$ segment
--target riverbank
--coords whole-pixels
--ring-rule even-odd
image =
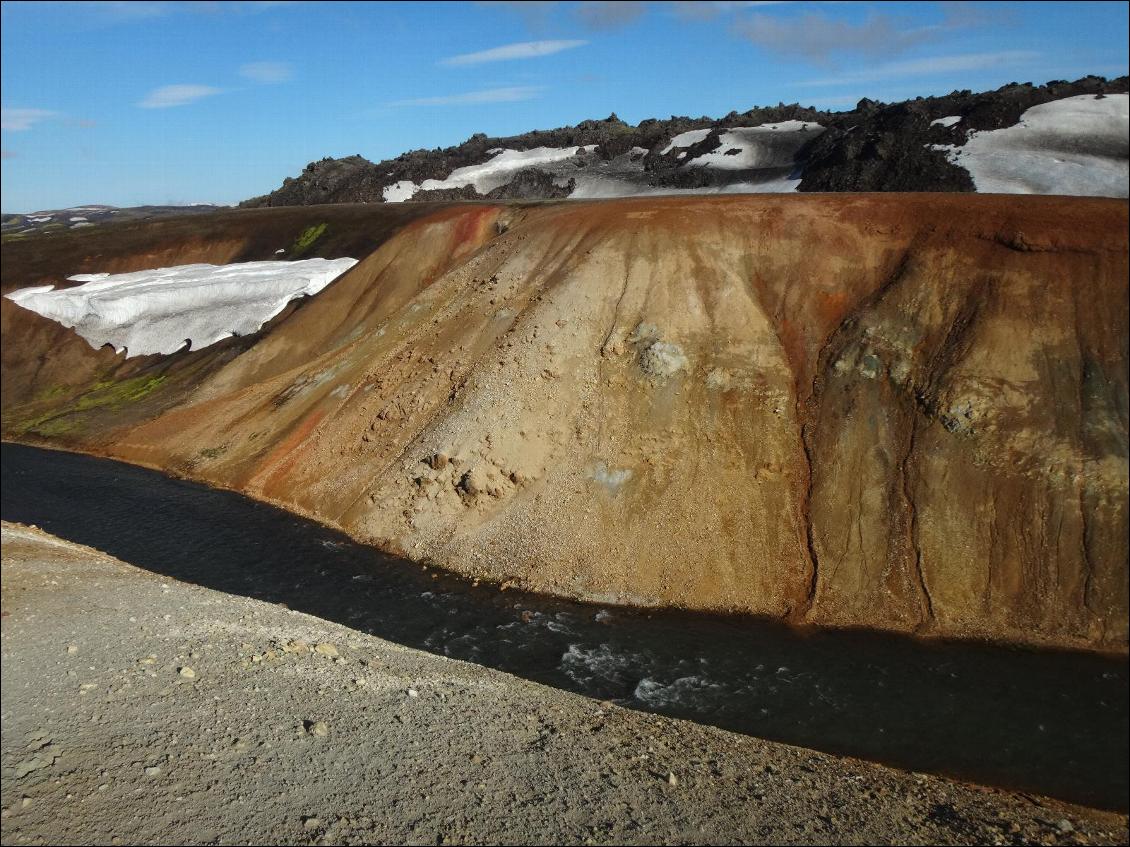
[[[34,529],[3,523],[3,657],[2,810],[4,844],[47,843],[471,843],[1126,843],[1128,818],[1025,794],[986,789],[769,742],[685,721],[637,712],[528,682],[500,672],[421,652],[283,607],[158,576]]]

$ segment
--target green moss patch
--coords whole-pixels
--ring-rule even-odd
[[[322,223],[315,226],[311,226],[305,229],[295,241],[288,252],[288,258],[295,258],[307,252],[318,240],[325,232],[327,228],[327,223]]]
[[[44,413],[30,417],[16,424],[12,430],[15,435],[35,434],[45,437],[55,437],[73,432],[81,426],[81,420],[74,415],[101,409],[117,410],[143,399],[167,382],[167,375],[153,376],[140,376],[120,381],[106,380],[97,382],[87,391],[63,408],[54,408]],[[39,397],[45,401],[64,390],[56,386],[44,391]]]

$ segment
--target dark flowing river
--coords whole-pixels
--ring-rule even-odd
[[[803,632],[770,622],[682,613],[635,612],[482,587],[387,556],[322,526],[247,498],[125,464],[62,452],[2,444],[2,518],[31,524],[156,573],[210,588],[276,603],[405,645],[498,669],[555,687],[764,738],[1119,810],[1128,806],[1128,661],[1082,653],[1037,651],[967,643],[926,642],[899,636],[853,632]]]

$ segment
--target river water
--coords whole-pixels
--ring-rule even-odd
[[[976,644],[927,642],[899,636],[853,632],[801,631],[770,622],[683,613],[634,612],[491,588],[429,571],[356,543],[340,533],[253,500],[122,463],[3,443],[0,512],[5,520],[34,524],[60,537],[93,547],[149,571],[221,591],[273,602],[411,647],[476,663],[584,695],[798,745],[1124,811],[1128,806],[1128,661],[1083,653],[1037,651]]]

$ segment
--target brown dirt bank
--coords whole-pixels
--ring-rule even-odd
[[[1127,641],[1127,203],[1114,200],[1044,197],[904,195],[755,196],[655,198],[516,208],[488,204],[453,206],[406,223],[330,287],[229,352],[177,354],[153,365],[184,370],[184,379],[117,387],[117,377],[58,393],[45,372],[60,355],[50,344],[67,335],[68,373],[100,356],[69,332],[5,303],[4,406],[4,435],[82,449],[166,469],[274,501],[398,552],[473,576],[581,598],[771,615],[821,625],[877,627],[940,635],[1125,650]],[[4,284],[30,285],[5,251]],[[324,218],[329,208],[272,211]],[[9,327],[22,334],[19,349],[9,351]]]

